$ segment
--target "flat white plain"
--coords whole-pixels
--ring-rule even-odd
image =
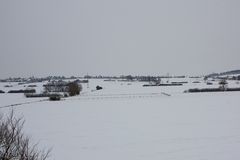
[[[70,160],[77,159],[92,160],[96,159],[109,160],[147,160],[145,159],[157,160],[161,159],[168,160],[184,160],[188,159],[195,160],[217,160],[240,159],[240,115],[239,100],[240,92],[204,93],[183,93],[185,89],[206,87],[206,85],[200,78],[201,84],[193,84],[191,79],[183,79],[190,82],[182,86],[174,87],[141,87],[145,83],[139,82],[107,82],[91,79],[89,85],[89,89],[84,83],[83,90],[80,96],[73,97],[57,102],[52,102],[48,101],[26,104],[13,107],[19,116],[24,116],[26,121],[24,131],[31,136],[33,141],[39,142],[41,148],[53,148],[50,159],[59,160]],[[31,99],[27,99],[21,94],[0,94],[0,106],[19,103],[41,100],[43,98]],[[0,89],[7,91],[10,89],[23,87],[12,83],[13,88],[4,88],[5,83],[0,83]],[[1,108],[0,113],[7,113],[12,107],[10,108]],[[94,91],[96,85],[102,86],[104,90]],[[240,86],[233,81],[229,82],[229,86]],[[42,89],[42,83],[37,83],[39,93]],[[212,87],[219,87],[216,81]],[[172,95],[166,97],[162,92]],[[176,81],[184,81],[181,79],[173,79]]]

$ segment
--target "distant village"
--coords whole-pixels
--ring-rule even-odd
[[[193,79],[190,83],[201,83],[198,79],[202,79],[206,85],[212,85],[214,81],[218,81],[219,87],[217,88],[201,88],[203,89],[195,88],[191,88],[185,92],[208,92],[231,91],[239,91],[240,88],[227,88],[228,80],[236,80],[238,84],[240,80],[240,70],[235,70],[233,71],[219,73],[215,73],[203,76],[170,76],[169,74],[166,76],[134,76],[130,75],[112,76],[92,76],[88,75],[81,77],[77,77],[73,76],[69,77],[61,76],[50,76],[42,78],[33,77],[25,78],[17,77],[19,78],[11,78],[1,79],[0,82],[5,83],[4,88],[10,88],[12,87],[11,83],[17,83],[17,85],[21,85],[25,87],[25,89],[15,90],[9,90],[8,93],[24,93],[27,98],[42,97],[48,97],[52,100],[59,100],[63,97],[67,97],[72,96],[79,95],[82,90],[82,83],[89,83],[89,79],[102,79],[107,82],[107,81],[111,82],[115,81],[122,82],[147,82],[142,87],[163,86],[180,86],[190,82],[185,79]],[[35,87],[37,87],[36,83],[40,83],[43,82],[45,83],[41,86],[44,88],[44,92],[40,93],[36,93]],[[100,90],[103,88],[100,86],[96,86],[96,90]],[[4,91],[0,90],[0,93],[5,93]],[[169,81],[171,78],[171,82]]]
[[[174,76],[167,74],[168,75],[160,76],[139,76],[131,75],[111,76],[104,76],[100,75],[96,76],[87,75],[80,77],[72,76],[68,77],[62,76],[48,76],[43,78],[35,77],[33,76],[28,78],[14,77],[15,78],[12,77],[4,79],[0,79],[0,82],[18,82],[20,86],[22,84],[27,84],[40,82],[49,81],[53,81],[77,79],[80,81],[79,79],[84,79],[80,82],[83,83],[87,83],[88,81],[88,79],[103,79],[107,81],[115,80],[124,81],[141,81],[145,82],[152,81],[159,81],[160,79],[167,78],[167,79],[174,78],[184,78],[188,77],[184,75],[177,76]],[[188,76],[189,79],[190,78],[199,78],[203,77],[207,80],[209,78],[217,79],[236,80],[240,80],[240,70],[235,70],[226,72],[218,73],[214,73],[203,76]]]

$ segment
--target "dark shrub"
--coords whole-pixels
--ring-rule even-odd
[[[7,93],[36,93],[36,90],[34,89],[28,89],[24,90],[11,90]]]
[[[37,85],[28,85],[28,87],[37,87]]]
[[[96,90],[99,90],[103,89],[101,86],[96,86]]]
[[[60,101],[61,99],[61,95],[57,94],[53,94],[49,96],[49,100],[52,101]]]
[[[77,84],[79,83],[73,82],[68,84],[69,90],[69,95],[72,96],[79,95],[81,90],[82,90],[82,89],[81,85]]]

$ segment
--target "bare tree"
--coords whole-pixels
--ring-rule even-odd
[[[72,96],[79,95],[82,89],[82,86],[75,82],[70,83],[68,84],[69,88],[69,95]]]
[[[24,135],[23,130],[24,120],[21,118],[16,118],[14,115],[14,111],[10,111],[12,112],[7,116],[0,115],[0,160],[46,160],[49,155],[50,151],[51,150],[45,151],[41,151],[37,149],[37,145],[31,145],[30,140],[28,136]]]
[[[220,86],[219,87],[223,90],[227,89],[227,84],[228,84],[226,80],[224,79],[222,79],[219,83]]]

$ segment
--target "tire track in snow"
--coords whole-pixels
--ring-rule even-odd
[[[48,99],[42,99],[44,100],[33,101],[25,102],[12,104],[3,106],[0,106],[0,110],[2,108],[7,108],[11,107],[24,105],[27,104],[37,103],[45,101],[48,101]]]
[[[81,95],[80,97],[76,98],[69,99],[67,98],[62,99],[63,101],[68,100],[96,100],[113,99],[125,99],[142,98],[153,98],[163,96],[161,95],[167,96],[171,96],[171,95],[164,92],[160,92],[162,93],[144,93],[126,94],[111,94],[93,95]],[[24,105],[27,104],[37,103],[46,101],[50,101],[47,99],[41,99],[43,100],[33,101],[25,102],[12,104],[3,106],[0,106],[0,109]]]
[[[144,93],[128,94],[110,94],[94,95],[83,95],[77,98],[69,99],[63,99],[66,100],[96,100],[113,99],[124,99],[141,98],[154,98],[161,97],[162,95],[166,96],[170,96],[172,95],[162,92],[160,93]]]

